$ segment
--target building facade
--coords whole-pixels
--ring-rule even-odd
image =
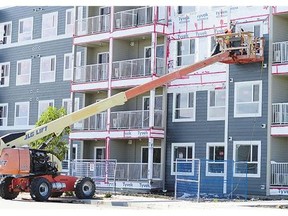
[[[164,6],[160,7],[116,6],[109,7],[95,6],[72,7],[13,7],[0,10],[0,27],[3,32],[1,52],[1,89],[0,96],[2,125],[0,129],[3,134],[13,130],[28,129],[36,122],[39,112],[49,105],[58,106],[64,104],[74,110],[84,107],[139,85],[156,79],[165,74],[210,57],[216,42],[215,35],[224,33],[230,22],[234,23],[236,32],[243,31],[252,33],[254,38],[260,38],[265,41],[264,46],[259,47],[259,52],[264,52],[264,60],[260,62],[251,62],[243,64],[225,64],[219,62],[131,99],[122,106],[113,107],[75,124],[70,137],[70,159],[78,159],[79,163],[90,163],[99,160],[117,160],[115,179],[117,188],[153,190],[157,189],[174,190],[177,159],[191,160],[201,159],[201,182],[222,182],[218,189],[225,194],[228,190],[229,180],[246,182],[244,189],[237,189],[239,194],[258,195],[288,195],[287,135],[286,86],[287,60],[287,7],[244,6],[238,7],[226,7]],[[97,187],[108,187],[110,182],[98,181]],[[95,175],[95,171],[90,166],[89,175]],[[201,188],[210,187],[202,183]]]

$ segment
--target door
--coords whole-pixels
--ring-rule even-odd
[[[110,14],[110,7],[100,7],[99,10],[100,19],[99,17],[100,24],[99,27],[100,32],[106,32],[110,30],[109,25],[110,27],[110,20],[108,15]]]
[[[161,167],[161,147],[154,147],[153,150],[153,178],[155,178],[160,179]],[[144,146],[142,146],[141,149],[141,164],[142,162],[141,169],[141,178],[146,179],[147,179],[148,165],[148,147]]]
[[[109,56],[109,52],[104,52],[102,53],[98,53],[97,58],[97,71],[95,73],[97,74],[93,74],[92,77],[96,79],[96,81],[106,80],[108,78],[108,74]]]
[[[156,96],[155,97],[155,101],[154,118],[154,126],[158,126],[161,127],[162,125],[162,96],[160,95]],[[150,101],[150,97],[143,97],[143,104],[142,111],[143,109],[142,122],[142,128],[148,128],[149,126],[149,111],[150,105],[149,107]]]
[[[105,160],[104,162],[105,156],[105,147],[94,147],[94,175],[95,177],[99,177],[101,178],[105,177]]]

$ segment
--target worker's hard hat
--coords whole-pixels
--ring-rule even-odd
[[[227,29],[229,28],[225,29],[225,31],[223,32],[227,33],[231,33],[231,29]]]

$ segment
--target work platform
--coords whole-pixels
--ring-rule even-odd
[[[229,51],[230,55],[226,58],[220,62],[228,64],[243,64],[259,62],[264,62],[264,44],[265,42],[263,37],[254,37],[252,32],[240,32],[238,33],[234,33],[220,34],[215,36],[218,48],[218,52],[224,52]]]

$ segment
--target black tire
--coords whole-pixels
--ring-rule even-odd
[[[61,197],[63,193],[64,192],[52,192],[51,195],[51,197],[56,198]]]
[[[91,178],[87,177],[83,177],[85,178],[81,178],[76,181],[74,187],[75,193],[77,198],[82,199],[90,199],[94,196],[96,188],[94,181]]]
[[[10,191],[9,187],[11,186],[12,180],[15,178],[13,177],[5,177],[1,180],[0,187],[0,195],[3,199],[12,200],[16,198],[19,194],[19,192],[16,192]]]
[[[42,201],[40,202],[47,201],[51,195],[52,188],[51,184],[46,178],[40,177],[38,178],[34,178],[31,183],[30,186],[30,195],[33,200],[38,201]]]

